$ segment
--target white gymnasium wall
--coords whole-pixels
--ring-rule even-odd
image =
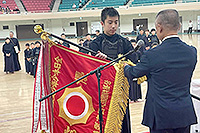
[[[90,33],[92,32],[91,25],[93,22],[100,22],[100,16],[98,17],[89,17],[87,18],[83,17],[79,18],[75,18],[65,19],[67,18],[59,19],[55,19],[35,20],[29,20],[25,21],[21,20],[17,21],[0,21],[0,38],[4,38],[8,36],[9,36],[9,31],[12,30],[15,34],[16,32],[15,25],[37,24],[44,24],[44,27],[46,31],[59,35],[62,33],[64,33],[70,35],[75,34],[76,36],[76,22],[88,22],[88,33]],[[155,18],[156,14],[154,13],[148,13],[146,14],[141,14],[139,17],[139,14],[127,15],[121,15],[120,20],[120,31],[121,33],[126,32],[131,32],[133,29],[133,19],[140,19],[147,18],[148,20],[148,25],[149,31],[151,28],[155,28],[154,21],[155,23]],[[179,12],[182,17],[182,32],[188,29],[188,21],[191,20],[193,21],[194,29],[197,29],[197,16],[200,16],[200,12],[198,11],[189,11],[185,12]],[[7,25],[9,26],[9,30],[3,30],[3,26],[5,26]],[[70,22],[74,22],[75,25],[74,26],[70,26]]]
[[[155,23],[155,15],[157,14],[141,14],[139,17],[139,14],[134,14],[132,15],[127,15],[121,16],[120,21],[120,27],[121,33],[126,32],[130,32],[134,29],[133,26],[133,19],[148,19],[148,29],[150,30],[151,28],[155,28],[154,21]]]
[[[198,27],[197,22],[197,16],[200,16],[200,11],[190,11],[186,12],[180,12],[180,16],[182,16],[182,26],[183,30],[188,30],[188,24],[189,20],[192,20],[193,24],[193,29],[196,30],[197,30],[197,25]]]
[[[16,25],[22,25],[37,24],[44,24],[45,28],[44,26],[45,29],[47,25],[48,26],[50,27],[48,21],[50,20],[39,20],[33,21],[35,20],[30,20],[28,21],[14,21],[0,22],[0,38],[10,37],[9,36],[9,32],[12,31],[13,31],[15,35],[13,36],[16,36]],[[9,29],[3,30],[3,26],[9,26]]]

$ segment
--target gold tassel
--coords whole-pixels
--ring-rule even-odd
[[[106,123],[105,128],[105,133],[119,133],[121,132],[123,117],[124,119],[124,115],[126,112],[126,108],[128,103],[129,93],[129,84],[125,76],[124,75],[124,65],[122,61],[118,61],[120,62],[114,65],[116,69],[116,73],[114,85],[112,96],[109,109]]]

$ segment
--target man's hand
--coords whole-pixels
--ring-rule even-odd
[[[107,57],[107,55],[103,53],[102,54],[99,50],[98,53],[94,56],[101,58],[102,59],[106,59]]]
[[[128,65],[127,63],[124,63],[124,67]]]
[[[10,53],[5,55],[8,57],[10,57]]]
[[[150,49],[150,46],[149,46],[144,49],[148,50]]]

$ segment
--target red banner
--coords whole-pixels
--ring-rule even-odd
[[[42,110],[42,114],[46,116],[42,118],[43,122],[47,125],[42,124],[41,130],[44,130],[57,133],[99,133],[100,128],[99,125],[99,108],[97,78],[95,74],[93,74],[85,78],[55,94],[49,99],[41,105]],[[41,81],[38,86],[45,89],[38,94],[42,97],[43,93],[48,94],[57,90],[76,80],[85,75],[92,70],[96,69],[96,68],[109,62],[109,61],[100,59],[83,53],[81,53],[63,46],[57,45],[49,40],[49,41],[45,43],[44,48],[43,57],[41,57],[44,61],[40,63],[42,71],[38,71],[37,74],[42,75],[42,78],[38,76],[39,80],[36,75],[36,82],[37,80]],[[101,71],[101,79],[100,83],[102,111],[103,117],[103,132],[120,132],[121,128],[121,124],[123,119],[123,113],[126,109],[128,94],[128,83],[123,74],[123,69],[119,64],[115,66],[111,66],[106,69]],[[34,112],[36,111],[38,113],[35,108]],[[37,123],[36,121],[33,123]]]
[[[99,131],[99,127],[98,110],[99,108],[97,79],[95,74],[90,76],[89,76],[82,80],[74,84],[58,93],[53,96],[54,114],[54,130],[56,133],[69,132],[73,131],[79,133],[91,133]],[[53,91],[54,91],[60,88],[81,77],[86,74],[90,71],[95,69],[101,65],[104,65],[108,61],[103,60],[81,53],[75,51],[58,45],[53,45],[50,49],[51,61],[50,59],[51,69],[51,87]],[[107,69],[102,71],[101,80],[101,84],[102,88],[101,91],[103,118],[103,125],[105,125],[107,116],[115,78],[116,71],[115,71],[114,67],[110,67]]]

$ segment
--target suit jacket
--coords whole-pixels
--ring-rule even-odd
[[[177,37],[173,37],[165,40],[158,46],[152,49],[145,52],[140,61],[135,67],[127,66],[125,68],[125,75],[129,78],[133,78],[140,77],[147,74],[148,82],[148,87],[145,106],[144,108],[142,124],[147,126],[153,129],[167,129],[185,127],[189,125],[197,123],[197,119],[195,113],[190,93],[190,86],[191,78],[197,62],[197,52],[194,47],[190,46],[183,42]]]

